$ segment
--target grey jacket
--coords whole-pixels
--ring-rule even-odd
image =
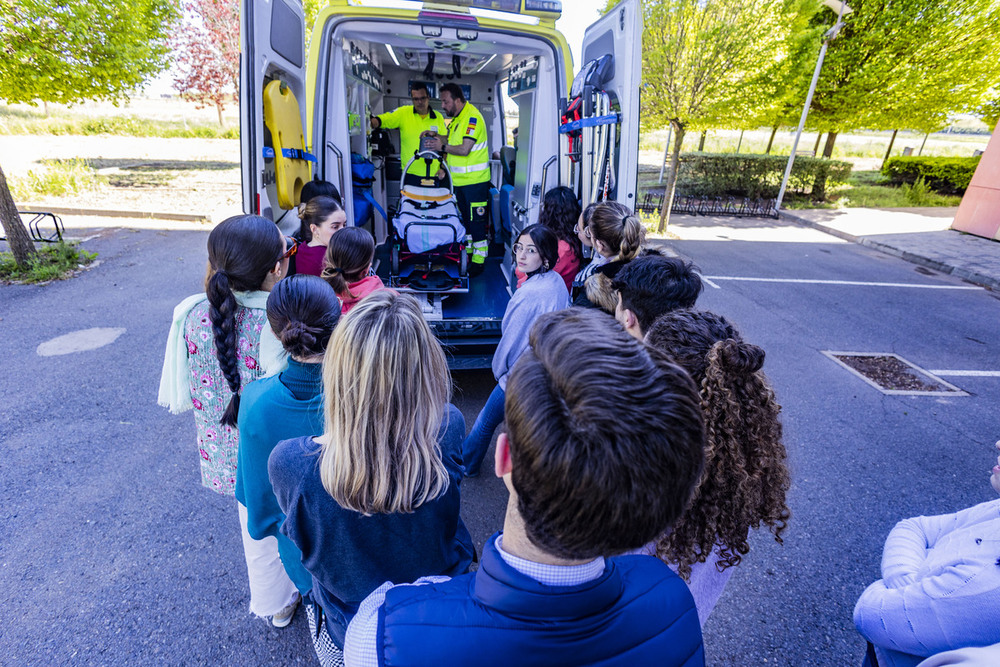
[[[528,337],[531,327],[540,315],[570,307],[569,296],[564,279],[556,271],[550,270],[531,277],[514,293],[507,306],[501,325],[502,337],[494,355],[492,367],[495,376],[501,388],[505,389],[508,373],[514,364],[528,347]]]

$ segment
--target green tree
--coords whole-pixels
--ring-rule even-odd
[[[35,253],[34,247],[30,237],[22,221],[11,196],[4,172],[0,166],[0,223],[16,263],[20,267],[27,267]]]
[[[781,2],[754,2],[750,0],[644,0],[643,75],[642,120],[647,127],[658,128],[670,123],[674,132],[670,174],[660,215],[659,232],[666,229],[673,201],[681,146],[687,131],[741,125],[748,118],[760,118],[783,98],[792,77],[787,69],[795,63],[791,57],[801,36],[795,30],[817,9],[816,0],[785,0]]]
[[[811,128],[829,132],[823,155],[831,157],[838,132],[858,128],[888,129],[907,128],[928,132],[942,128],[950,115],[978,104],[992,83],[1000,79],[1000,65],[995,56],[1000,49],[1000,3],[993,0],[849,0],[853,12],[844,18],[845,26],[838,37],[831,42],[810,111],[809,124]],[[831,12],[822,12],[821,19],[831,21]]]
[[[0,99],[12,103],[74,103],[97,99],[119,102],[167,66],[169,28],[177,18],[177,10],[172,0],[0,0]]]
[[[973,111],[984,123],[988,125],[991,132],[994,131],[1000,121],[1000,91],[995,90],[991,92],[992,97],[989,98],[977,107]]]
[[[169,29],[178,14],[172,0],[0,0],[0,99],[9,103],[47,104],[51,102],[72,104],[92,99],[122,101],[143,83],[166,67],[168,50],[167,41]],[[19,217],[5,179],[0,170],[0,217],[17,264],[24,267],[35,251]]]
[[[186,19],[175,24],[171,42],[175,54],[174,87],[184,99],[195,102],[197,108],[211,105],[216,108],[220,126],[225,127],[223,112],[226,105],[237,100],[236,94],[239,88],[240,44],[239,5],[237,0],[187,0],[183,5]]]

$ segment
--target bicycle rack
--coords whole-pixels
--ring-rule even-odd
[[[52,213],[47,212],[25,211],[17,211],[22,219],[22,223],[28,217],[26,224],[33,242],[44,243],[50,243],[61,242],[63,238],[64,227],[60,217]],[[47,219],[51,219],[51,230],[43,230],[40,225]],[[6,237],[0,237],[0,241],[7,241]]]

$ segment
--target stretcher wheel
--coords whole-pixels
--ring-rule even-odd
[[[464,278],[468,272],[468,254],[467,250],[464,246],[460,245],[459,248],[459,252],[460,256],[459,261],[459,275]]]
[[[390,276],[399,276],[400,250],[398,244],[394,244],[391,246],[390,259]]]

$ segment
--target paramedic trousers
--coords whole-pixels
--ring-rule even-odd
[[[454,187],[456,199],[463,223],[474,242],[486,240],[490,214],[491,192],[490,194],[491,184],[488,180],[484,182]]]

